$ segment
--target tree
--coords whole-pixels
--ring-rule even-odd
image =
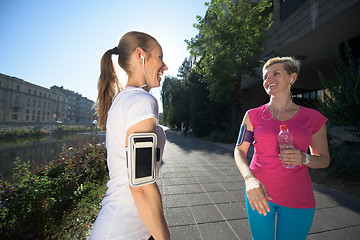
[[[190,73],[191,75],[192,69],[190,61],[189,62],[187,58],[185,58],[182,64],[178,70],[178,72],[177,76],[181,78],[184,81],[188,81],[189,77]]]
[[[268,11],[271,6],[271,1],[265,0],[261,0],[258,4],[254,4],[249,1],[241,0],[212,0],[211,3],[206,3],[209,7],[204,18],[197,16],[198,23],[193,26],[199,30],[199,34],[189,40],[185,40],[192,55],[201,58],[199,63],[194,70],[203,75],[212,99],[216,102],[222,102],[231,106],[232,112],[232,125],[235,129],[239,123],[240,103],[240,89],[242,79],[248,75],[254,75],[255,69],[260,63],[257,59],[258,54],[263,51],[263,39],[265,34],[270,28],[272,24],[272,14]]]
[[[162,100],[163,106],[162,122],[169,125],[175,125],[180,128],[182,122],[189,122],[188,99],[188,94],[186,94],[186,87],[184,82],[175,77],[167,77],[166,75],[163,85],[161,93]]]
[[[203,81],[203,76],[193,71],[189,74],[188,84],[189,108],[190,122],[193,133],[197,136],[201,137],[206,136],[214,132],[218,131],[225,132],[225,130],[230,127],[228,124],[230,117],[228,113],[228,106],[226,106],[224,102],[214,102],[210,97],[209,91],[207,87],[207,83]]]
[[[342,57],[341,50],[337,51],[338,63],[338,70],[335,72],[336,76],[335,80],[326,80],[324,76],[320,73],[319,74],[320,79],[324,87],[330,94],[324,94],[323,102],[320,102],[320,108],[324,114],[328,117],[330,122],[335,125],[343,127],[349,132],[356,136],[360,136],[360,110],[359,112],[360,104],[360,57],[356,56],[354,57],[348,44],[346,42]]]
[[[175,124],[174,108],[172,102],[172,94],[171,96],[173,82],[176,81],[176,78],[172,77],[165,76],[161,92],[161,96],[163,108],[162,121],[165,124],[170,126]]]

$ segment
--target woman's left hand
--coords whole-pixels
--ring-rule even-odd
[[[295,148],[291,149],[288,149],[281,151],[280,155],[279,153],[279,158],[283,163],[291,165],[302,165],[303,162],[305,162],[305,154],[299,150]]]

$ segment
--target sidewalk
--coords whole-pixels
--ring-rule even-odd
[[[165,213],[171,232],[172,240],[213,240],[252,239],[248,223],[244,200],[244,183],[233,159],[233,145],[211,143],[190,137],[186,137],[167,130],[167,142],[165,148],[160,176],[157,182],[162,193]],[[315,196],[317,204],[313,225],[307,240],[323,240],[360,239],[360,199],[352,198],[341,193],[320,185],[314,185]]]

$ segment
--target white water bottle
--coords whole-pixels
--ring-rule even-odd
[[[293,136],[292,135],[288,130],[288,128],[286,124],[282,124],[284,125],[280,125],[280,131],[278,136],[278,140],[279,144],[280,152],[287,149],[291,149],[294,148],[293,140]],[[283,163],[283,166],[288,169],[292,169],[296,166],[294,165],[292,165]]]

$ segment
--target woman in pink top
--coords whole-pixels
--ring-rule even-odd
[[[251,141],[238,142],[234,152],[235,161],[245,181],[246,187],[246,201],[250,228],[254,240],[274,239],[276,232],[276,239],[304,240],[309,232],[313,221],[315,202],[310,175],[307,168],[327,168],[330,162],[327,140],[325,123],[327,119],[318,111],[297,105],[292,101],[290,89],[299,76],[300,62],[290,57],[277,57],[267,61],[263,68],[263,87],[270,97],[269,103],[246,112],[243,120],[246,130],[254,133],[254,154],[249,167],[246,156]],[[279,125],[286,124],[294,139],[294,148],[280,151],[278,143]],[[292,169],[284,168],[283,163],[296,166]],[[310,154],[306,153],[310,147]],[[274,220],[277,214],[277,221]]]

